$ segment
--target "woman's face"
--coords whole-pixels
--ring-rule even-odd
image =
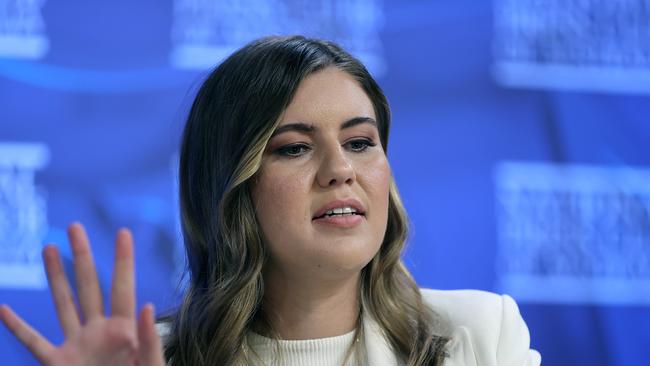
[[[380,142],[373,105],[356,80],[346,73],[333,66],[309,75],[301,82],[292,101],[281,117],[279,124],[268,144],[252,192],[265,245],[270,254],[270,259],[265,270],[288,276],[311,276],[335,278],[359,272],[377,253],[383,240],[387,224],[390,171],[387,159]]]

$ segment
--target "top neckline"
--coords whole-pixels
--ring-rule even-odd
[[[277,339],[264,336],[252,331],[248,331],[248,338],[251,345],[265,345],[277,342],[281,345],[291,345],[295,346],[303,344],[303,345],[318,344],[339,344],[343,343],[348,344],[352,341],[356,332],[356,329],[341,335],[329,337],[309,339],[291,340],[281,339]]]

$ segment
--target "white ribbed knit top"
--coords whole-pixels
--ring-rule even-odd
[[[305,365],[314,366],[343,366],[346,355],[349,348],[354,340],[355,331],[339,336],[318,339],[302,340],[277,340],[265,337],[253,332],[248,333],[248,343],[252,349],[263,362],[258,361],[259,365],[268,366],[301,366]],[[355,365],[353,355],[345,365],[350,366]]]

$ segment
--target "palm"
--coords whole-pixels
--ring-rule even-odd
[[[137,337],[134,331],[130,319],[114,317],[113,318],[97,320],[90,322],[76,335],[67,340],[52,353],[48,364],[53,365],[136,365],[135,346],[134,341]],[[92,353],[84,350],[94,350]]]
[[[73,252],[79,302],[84,321],[77,310],[72,298],[72,292],[63,270],[59,254],[55,246],[47,246],[43,253],[48,280],[65,337],[64,343],[57,347],[53,345],[27,324],[6,306],[0,307],[0,317],[9,329],[31,352],[42,364],[50,366],[117,365],[160,366],[164,365],[161,342],[155,331],[153,323],[153,307],[149,304],[142,309],[139,319],[136,320],[133,265],[133,247],[131,235],[127,230],[122,230],[118,233],[111,296],[111,317],[104,316],[103,303],[91,251],[85,231],[80,224],[72,224],[68,232]]]

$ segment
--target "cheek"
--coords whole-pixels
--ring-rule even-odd
[[[282,232],[283,227],[291,226],[296,221],[298,217],[302,217],[307,209],[305,202],[307,198],[306,183],[308,179],[306,175],[294,174],[284,174],[281,169],[268,168],[260,171],[257,182],[253,190],[253,198],[256,205],[257,217],[262,229],[264,235],[268,240],[272,241],[279,236]]]
[[[359,175],[359,182],[365,192],[370,207],[368,218],[372,233],[373,240],[378,240],[381,242],[387,226],[388,214],[390,184],[392,175],[387,159],[383,156],[360,166]]]
[[[373,204],[381,204],[385,205],[387,210],[388,199],[391,176],[391,171],[387,159],[385,157],[377,159],[370,164],[365,164],[360,167],[361,174],[366,191]]]

